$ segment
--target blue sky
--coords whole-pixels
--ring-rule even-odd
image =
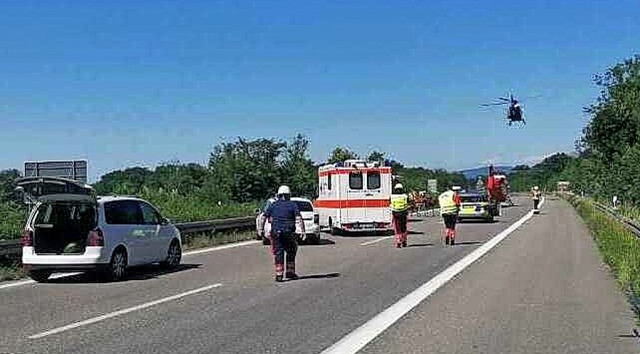
[[[0,2],[0,148],[3,153],[0,168],[21,168],[25,160],[89,158],[91,178],[132,165],[154,166],[162,161],[205,162],[214,145],[238,137],[291,137],[300,131],[312,140],[312,159],[323,160],[336,145],[345,145],[363,154],[376,148],[407,164],[454,169],[474,167],[483,162],[510,163],[529,161],[557,151],[570,151],[587,119],[581,109],[598,95],[591,76],[639,51],[640,3],[636,0],[598,1],[228,1],[49,1],[14,1]],[[525,103],[526,129],[506,128],[501,110],[482,111],[478,105],[511,91],[520,96],[543,96]]]

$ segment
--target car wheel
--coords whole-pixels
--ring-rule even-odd
[[[173,240],[170,245],[167,252],[167,256],[166,260],[161,263],[162,266],[166,268],[173,268],[177,267],[180,263],[182,255],[181,247],[178,241]]]
[[[49,278],[52,273],[51,271],[39,270],[33,270],[35,271],[30,271],[28,272],[28,276],[35,281],[39,283],[47,282]]]
[[[126,251],[121,248],[115,250],[111,258],[110,262],[108,266],[107,275],[111,281],[120,281],[125,277],[126,273],[127,264],[128,264]]]

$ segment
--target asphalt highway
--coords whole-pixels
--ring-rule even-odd
[[[167,273],[150,266],[136,271],[125,282],[103,283],[82,274],[58,279],[46,284],[26,283],[0,289],[0,353],[319,353],[331,347],[412,292],[482,247],[530,212],[527,200],[518,200],[522,205],[505,209],[505,215],[493,223],[463,223],[458,226],[458,245],[445,248],[439,243],[442,225],[436,216],[410,222],[409,248],[395,250],[389,237],[324,236],[321,246],[300,246],[298,264],[299,280],[280,283],[273,282],[272,258],[267,247],[255,242],[184,256],[181,269]],[[627,337],[634,322],[622,295],[616,289],[614,281],[601,265],[586,231],[568,205],[560,201],[547,201],[542,214],[526,220],[501,242],[364,346],[363,352],[379,353],[440,352],[478,353],[591,352],[614,353],[637,349],[634,338]]]

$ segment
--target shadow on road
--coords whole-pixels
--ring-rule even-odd
[[[305,246],[316,246],[331,245],[335,245],[336,243],[335,241],[327,239],[321,239],[319,243],[320,244],[313,244],[303,243],[300,245]]]
[[[458,242],[456,240],[455,245],[472,245],[481,244],[484,242],[478,241],[474,241]]]
[[[410,243],[408,245],[409,248],[414,247],[430,247],[435,245],[432,243],[418,243],[414,244]]]
[[[408,233],[410,235],[424,235],[425,233],[426,232],[418,231],[409,230]]]
[[[147,280],[157,278],[164,275],[185,271],[201,267],[203,264],[182,264],[172,269],[163,269],[156,265],[148,265],[130,268],[126,277],[122,282],[132,281]],[[88,272],[72,276],[54,279],[50,279],[47,283],[54,284],[95,283],[109,283],[110,281],[93,272]]]
[[[341,276],[341,274],[336,272],[332,273],[320,274],[304,275],[299,276],[296,280],[292,280],[294,281],[298,280],[313,279],[319,279],[336,278]]]
[[[492,220],[494,221],[489,221],[481,219],[466,219],[464,220],[458,221],[458,224],[493,224],[500,223],[501,221],[497,219]]]

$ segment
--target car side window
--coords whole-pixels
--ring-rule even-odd
[[[104,207],[106,220],[107,224],[120,225],[134,225],[143,223],[143,217],[141,210],[136,201],[115,201],[113,202],[105,203]]]
[[[161,223],[161,219],[156,210],[148,204],[143,202],[138,202],[142,215],[143,224],[150,225],[157,225]]]

